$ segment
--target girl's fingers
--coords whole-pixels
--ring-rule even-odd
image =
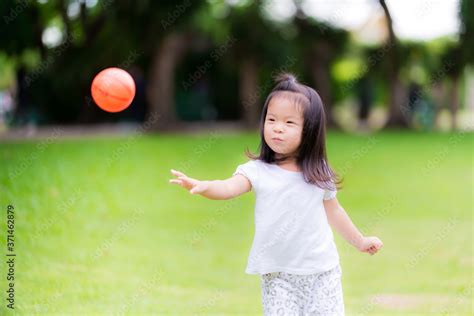
[[[171,183],[179,184],[181,186],[186,188],[188,186],[192,184],[190,184],[184,179],[172,179],[168,181]]]
[[[371,255],[375,254],[377,252],[377,248],[375,246],[371,246],[367,248],[366,251],[368,253]]]
[[[200,193],[202,190],[203,189],[199,186],[196,186],[194,187],[190,190],[191,195],[192,194]]]
[[[185,177],[185,174],[181,172],[177,171],[173,169],[171,169],[171,173],[178,176],[182,176]]]
[[[194,183],[194,179],[190,178],[186,176],[179,176],[176,178],[188,184],[192,185]]]
[[[181,179],[170,179],[169,182],[172,183],[177,184],[184,188],[189,190],[190,189],[192,188],[192,184],[189,182],[184,178],[179,178]]]
[[[374,245],[370,247],[367,250],[367,252],[371,254],[372,255],[373,255],[378,252],[379,248],[377,245]]]

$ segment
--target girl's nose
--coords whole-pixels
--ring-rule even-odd
[[[279,124],[275,124],[274,129],[273,127],[274,132],[281,132],[283,131],[283,127]]]

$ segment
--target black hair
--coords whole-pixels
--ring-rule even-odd
[[[326,117],[323,103],[318,93],[312,88],[297,81],[296,77],[292,74],[288,73],[284,73],[277,76],[275,79],[276,84],[266,99],[262,111],[259,125],[260,127],[260,137],[259,154],[255,155],[251,153],[246,148],[246,155],[252,159],[258,159],[268,163],[278,163],[294,157],[302,172],[305,180],[308,183],[314,184],[321,188],[331,190],[340,189],[339,185],[342,181],[329,165],[326,152]],[[273,97],[282,97],[284,96],[303,108],[303,118],[304,120],[300,147],[298,147],[296,155],[276,157],[275,153],[266,143],[264,139],[264,126],[269,103]]]

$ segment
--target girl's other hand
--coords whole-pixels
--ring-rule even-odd
[[[185,175],[184,173],[171,169],[171,173],[177,177],[176,179],[170,179],[169,182],[172,183],[178,184],[189,191],[192,194],[199,194],[207,190],[208,188],[208,182],[206,181],[200,181],[196,179],[191,178]]]
[[[363,237],[362,241],[358,249],[362,252],[366,252],[371,254],[372,255],[376,253],[376,252],[383,247],[383,243],[378,237],[372,236],[368,236],[370,237]]]

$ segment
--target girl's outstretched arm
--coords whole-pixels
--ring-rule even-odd
[[[235,175],[232,177],[225,180],[216,180],[202,181],[186,176],[184,173],[171,169],[171,173],[178,178],[168,180],[170,181],[168,182],[177,184],[188,190],[192,194],[200,194],[205,197],[210,199],[221,200],[231,199],[251,190],[251,183],[246,177],[240,174]]]
[[[336,198],[327,200],[323,200],[324,205],[329,224],[348,242],[362,252],[366,252],[372,255],[376,253],[383,245],[382,241],[378,238],[374,236],[365,237],[355,226],[346,212]]]

